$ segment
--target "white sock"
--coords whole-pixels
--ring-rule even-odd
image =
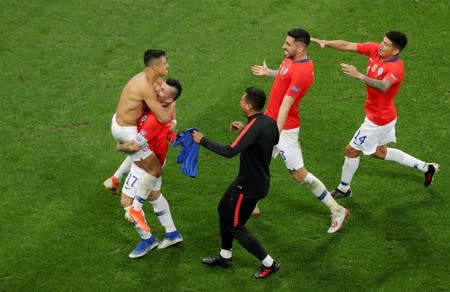
[[[219,254],[220,254],[221,257],[226,259],[230,259],[232,256],[232,251],[230,250],[221,249]]]
[[[352,179],[358,168],[360,160],[359,156],[355,158],[350,158],[345,156],[344,163],[342,168],[341,181],[338,187],[338,189],[342,191],[343,192],[347,192],[350,188],[350,186]]]
[[[402,165],[407,166],[412,168],[416,168],[424,172],[427,170],[425,162],[418,159],[400,150],[393,148],[387,148],[386,157],[385,155],[385,160],[394,161]]]
[[[331,210],[335,209],[338,205],[331,195],[330,194],[322,182],[311,173],[308,173],[305,178],[303,182],[306,188],[307,188],[326,206]]]
[[[138,211],[142,209],[142,206],[145,202],[148,196],[153,188],[155,183],[158,179],[158,178],[154,176],[147,173],[145,173],[143,177],[137,182],[138,184],[135,197],[133,201],[133,208]]]
[[[263,259],[262,264],[266,267],[270,267],[272,266],[274,261],[272,257],[269,255],[268,255]]]
[[[158,199],[149,202],[152,204],[155,214],[158,218],[161,224],[165,229],[166,233],[172,232],[176,230],[171,214],[170,209],[168,202],[161,192],[161,194]]]
[[[128,173],[131,167],[133,161],[127,156],[121,164],[114,174],[114,178],[115,177],[120,181],[123,176],[127,173]]]
[[[152,233],[150,232],[145,231],[139,228],[134,224],[133,224],[135,229],[138,233],[141,238],[144,239],[149,239],[152,235]],[[132,207],[130,206],[124,208],[124,209],[126,213],[128,209]]]

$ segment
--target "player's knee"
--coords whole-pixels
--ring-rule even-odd
[[[133,202],[131,198],[127,196],[122,194],[120,201],[121,206],[124,208],[125,208],[132,205],[132,201]]]
[[[246,228],[242,225],[239,224],[235,226],[233,225],[228,227],[230,233],[232,233],[233,237],[238,238],[240,235],[244,233],[246,229],[244,229]]]
[[[349,145],[347,145],[344,152],[346,157],[353,158],[355,158],[359,156],[360,155],[360,151],[359,151],[355,149]]]
[[[383,146],[378,146],[375,153],[371,155],[373,156],[372,157],[379,159],[385,159],[387,152],[387,148],[384,144]]]
[[[149,196],[148,199],[150,201],[154,201],[158,199],[160,197],[161,193],[160,191],[151,191]]]
[[[302,167],[298,169],[291,172],[294,179],[298,182],[302,184],[304,184],[308,182],[305,180],[308,174],[308,172],[305,167]]]

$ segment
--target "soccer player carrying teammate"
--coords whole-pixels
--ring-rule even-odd
[[[183,241],[182,235],[176,229],[171,214],[168,202],[160,191],[162,178],[159,174],[157,181],[151,187],[151,189],[143,189],[141,181],[146,174],[155,171],[151,167],[147,169],[139,167],[136,163],[133,163],[123,186],[121,198],[121,204],[125,211],[128,219],[135,224],[135,227],[141,237],[141,241],[134,250],[130,253],[129,258],[135,258],[142,257],[149,251],[157,246],[161,249]],[[173,141],[175,138],[175,134],[172,130],[172,126],[171,122],[165,123],[160,123],[152,112],[148,111],[139,119],[138,126],[138,132],[136,140],[123,143],[117,145],[117,150],[129,153],[134,153],[143,149],[150,149],[151,154],[143,160],[143,166],[148,167],[146,163],[153,155],[159,160],[160,165],[164,165],[168,148],[168,141]],[[142,205],[147,198],[152,205],[155,214],[165,229],[166,233],[164,238],[159,244],[155,237],[153,236],[145,218],[145,214],[141,211],[145,225],[144,227],[136,222],[132,212],[136,213],[136,210],[142,210]],[[158,92],[158,99],[165,107],[176,101],[181,93],[181,85],[177,80],[169,79],[162,83]]]
[[[263,110],[266,98],[265,93],[259,89],[251,87],[246,89],[240,101],[242,111],[248,120],[247,126],[237,121],[231,122],[230,131],[239,130],[241,134],[229,145],[223,145],[212,141],[196,130],[192,135],[194,141],[211,151],[228,158],[233,157],[240,153],[240,166],[238,175],[225,192],[218,206],[221,241],[221,249],[219,255],[201,260],[205,265],[220,266],[228,269],[232,264],[232,246],[234,238],[249,252],[261,261],[261,270],[255,274],[255,278],[266,278],[279,269],[279,265],[264,249],[260,243],[245,225],[258,201],[266,196],[269,190],[270,178],[269,167],[273,146],[277,144],[279,136],[276,124],[271,118],[263,114]]]
[[[168,75],[168,64],[165,52],[161,50],[149,49],[144,54],[144,70],[131,78],[123,88],[115,113],[112,119],[111,129],[113,137],[118,143],[133,141],[136,139],[137,131],[137,123],[146,108],[150,109],[161,123],[169,122],[172,118],[175,104],[163,107],[157,99],[155,85],[161,82],[161,77]],[[120,179],[130,169],[132,161],[139,161],[147,156],[149,153],[140,151],[129,155],[112,177],[108,179],[103,183],[106,188],[118,193]],[[152,162],[157,163],[156,157]]]
[[[388,143],[396,141],[395,130],[397,115],[394,99],[399,90],[404,78],[404,65],[399,56],[400,52],[407,46],[407,38],[404,33],[396,31],[388,31],[380,43],[369,42],[365,43],[357,43],[340,40],[328,41],[314,38],[310,40],[324,48],[331,48],[343,51],[356,52],[369,57],[367,74],[361,73],[353,66],[348,64],[341,64],[342,71],[347,75],[365,84],[367,91],[367,98],[365,104],[365,119],[345,149],[345,159],[342,169],[341,182],[332,194],[335,199],[350,197],[352,193],[350,187],[352,179],[358,168],[361,153],[380,159],[394,161],[403,165],[418,169],[424,173],[425,177],[424,184],[426,188],[432,183],[434,175],[439,170],[439,165],[435,163],[428,163],[420,160],[398,149],[387,147]]]
[[[303,185],[308,189],[326,206],[330,209],[331,215],[331,225],[328,230],[328,233],[333,233],[339,230],[342,226],[345,219],[348,215],[349,211],[337,203],[330,194],[322,182],[305,168],[301,148],[299,141],[300,123],[299,110],[301,101],[310,88],[314,81],[314,68],[312,60],[308,57],[307,50],[310,40],[310,35],[306,30],[299,28],[295,28],[288,31],[283,47],[285,58],[277,70],[273,70],[268,68],[265,62],[261,65],[254,65],[252,69],[253,75],[264,76],[272,76],[274,79],[269,98],[266,114],[273,118],[277,123],[278,128],[280,132],[280,140],[274,149],[274,155],[280,155],[295,180]]]

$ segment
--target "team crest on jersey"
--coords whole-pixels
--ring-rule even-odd
[[[379,68],[378,69],[377,74],[378,76],[382,75],[384,71],[382,67],[381,67]]]
[[[377,64],[373,64],[371,68],[371,72],[375,72],[377,68]]]

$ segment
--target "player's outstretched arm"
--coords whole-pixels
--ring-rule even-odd
[[[269,68],[268,67],[265,60],[263,61],[263,65],[253,65],[251,68],[253,75],[260,76],[268,76],[273,77],[276,75],[277,71]]]
[[[315,44],[320,46],[322,48],[332,48],[337,50],[346,51],[356,52],[357,50],[357,43],[343,40],[326,40],[314,38],[310,38],[311,42]]]

